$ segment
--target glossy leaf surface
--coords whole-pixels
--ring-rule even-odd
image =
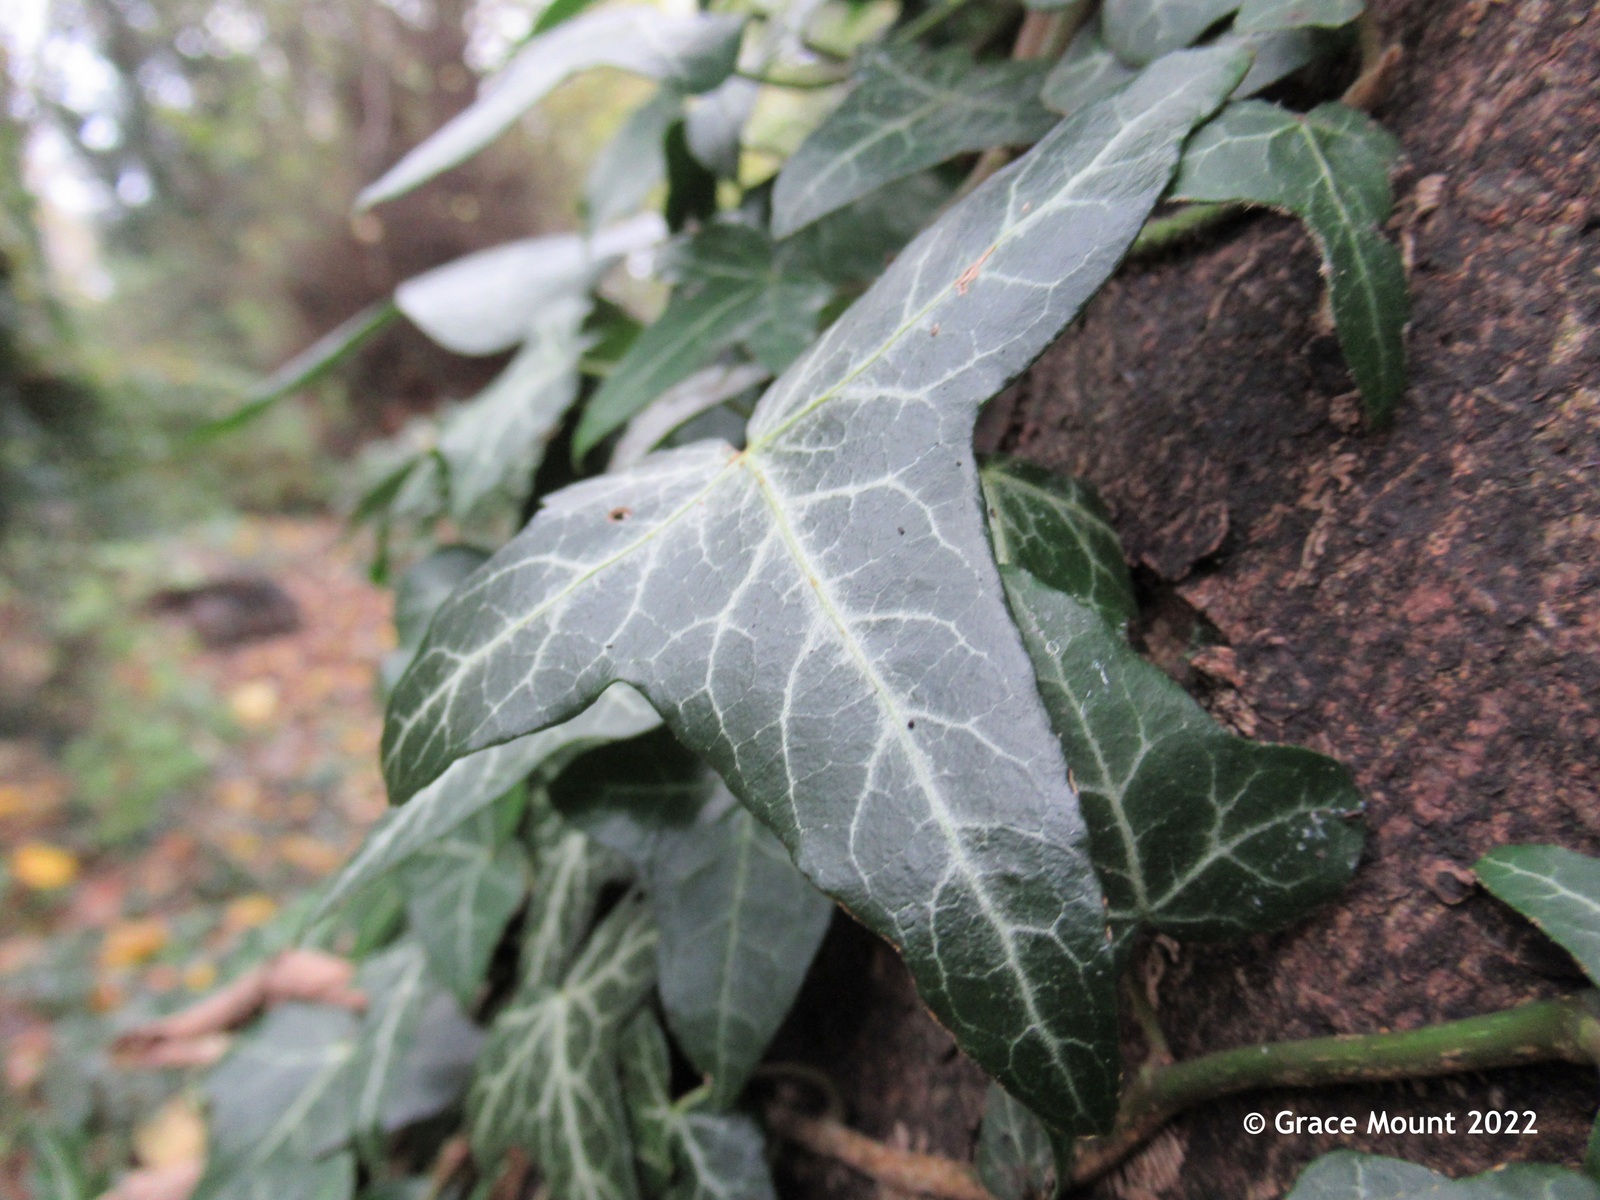
[[[1364,0],[1244,0],[1234,23],[1235,31],[1247,33],[1305,27],[1335,27],[1347,24],[1360,15],[1365,7]]]
[[[1204,201],[1245,201],[1289,210],[1303,219],[1322,252],[1339,339],[1371,420],[1385,422],[1405,389],[1403,330],[1408,316],[1406,280],[1398,249],[1380,231],[1393,206],[1388,174],[1399,148],[1393,137],[1365,116],[1339,103],[1324,104],[1303,115],[1258,100],[1231,105],[1192,139],[1173,190],[1176,198]]]
[[[448,602],[391,703],[383,760],[393,799],[402,803],[461,757],[571,717],[616,678],[632,682],[787,845],[805,873],[903,951],[927,1002],[978,1061],[1062,1127],[1096,1127],[1110,1115],[1115,1014],[1100,900],[1059,748],[1028,678],[1029,664],[1006,609],[984,530],[969,439],[978,405],[1029,364],[1105,280],[1165,188],[1184,137],[1237,83],[1247,64],[1229,51],[1173,55],[1115,97],[1060,125],[1027,156],[993,177],[912,244],[881,279],[761,399],[743,453],[713,442],[649,457],[632,469],[554,493],[536,519]]]
[[[1100,19],[1105,41],[1124,63],[1139,66],[1169,52],[1190,45],[1229,14],[1238,12],[1231,29],[1237,34],[1252,34],[1306,27],[1337,27],[1352,21],[1364,8],[1363,0],[1155,0],[1153,0],[1106,0]]]
[[[513,1146],[529,1151],[553,1194],[567,1200],[633,1200],[639,1195],[626,1114],[623,1107],[616,1063],[618,1037],[652,983],[656,936],[646,907],[635,898],[622,903],[603,921],[557,987],[531,980],[494,1021],[468,1101],[473,1152],[483,1161],[495,1161]]]
[[[673,16],[653,8],[601,9],[575,18],[526,44],[497,74],[484,82],[476,100],[404,157],[357,198],[362,207],[398,197],[478,152],[569,76],[581,71],[607,65],[673,84],[685,91],[702,91],[714,87],[733,70],[744,19],[725,15]]]
[[[1304,748],[1255,744],[1228,733],[1157,667],[1144,661],[1088,607],[1018,571],[1006,571],[1008,593],[1079,791],[1113,925],[1144,921],[1179,937],[1233,937],[1283,925],[1337,894],[1354,870],[1363,837],[1347,820],[1360,811],[1361,799],[1345,767]]]
[[[1021,567],[1045,585],[1067,594],[1096,611],[1112,627],[1121,631],[1138,613],[1131,580],[1116,533],[1098,496],[1082,482],[1017,460],[993,459],[981,466],[980,475],[997,561]]]
[[[1137,69],[1126,65],[1109,49],[1101,37],[1096,23],[1092,22],[1081,29],[1045,78],[1040,93],[1041,103],[1055,112],[1068,115],[1124,86],[1138,74]]]
[[[1412,1162],[1348,1151],[1335,1151],[1317,1160],[1302,1175],[1285,1200],[1600,1200],[1600,1184],[1577,1173],[1554,1166],[1519,1164],[1503,1167],[1458,1182]]]
[[[673,123],[683,118],[683,98],[672,89],[663,88],[626,118],[621,126],[596,157],[586,180],[584,192],[586,216],[591,226],[599,226],[635,211],[665,178],[666,164],[664,143],[667,131]]]
[[[1047,67],[1037,63],[978,65],[962,51],[932,53],[910,46],[868,57],[853,91],[783,166],[774,189],[772,228],[781,238],[885,185],[965,152],[1034,142],[1051,128],[1057,118],[1038,102],[1039,90]]]
[[[740,1114],[689,1113],[679,1119],[675,1146],[683,1177],[666,1193],[666,1200],[775,1200],[776,1194],[765,1156],[765,1140],[761,1130],[750,1117]]]
[[[1473,868],[1486,888],[1530,920],[1572,955],[1592,980],[1600,981],[1600,860],[1556,846],[1540,845],[1499,846],[1481,858]]]
[[[673,1144],[678,1117],[670,1092],[671,1065],[666,1037],[653,1013],[646,1008],[635,1014],[621,1035],[618,1053],[620,1075],[638,1169],[648,1194],[657,1195],[669,1186],[675,1171]]]

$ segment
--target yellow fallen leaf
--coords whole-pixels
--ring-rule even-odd
[[[152,918],[120,921],[107,930],[100,949],[99,960],[102,967],[112,969],[133,966],[148,961],[165,947],[169,939],[169,930],[163,921]]]
[[[279,839],[277,846],[278,855],[281,859],[302,870],[315,875],[325,875],[337,869],[344,861],[344,854],[336,848],[305,834],[291,834]]]
[[[277,901],[264,893],[253,893],[231,900],[225,909],[222,922],[223,928],[229,932],[237,932],[261,926],[271,919],[278,910]]]
[[[9,864],[12,877],[24,886],[34,890],[50,890],[62,887],[74,881],[79,873],[78,859],[69,851],[42,841],[27,841],[11,852]]]
[[[168,1167],[201,1159],[205,1153],[206,1137],[205,1124],[195,1104],[187,1096],[180,1094],[172,1098],[135,1130],[133,1137],[134,1150],[140,1162],[147,1167]]]
[[[194,992],[206,991],[215,984],[218,973],[215,964],[205,961],[196,961],[185,968],[182,975],[182,982],[187,989]]]
[[[276,715],[279,704],[279,691],[275,682],[269,679],[257,679],[236,686],[228,695],[228,701],[232,715],[243,725],[250,728],[260,728],[270,723]]]

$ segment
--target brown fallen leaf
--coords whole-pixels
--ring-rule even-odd
[[[189,1200],[203,1173],[203,1161],[196,1160],[155,1168],[136,1170],[122,1177],[116,1186],[100,1196],[98,1200]]]
[[[364,994],[352,985],[356,967],[349,961],[320,951],[295,949],[284,951],[199,1002],[168,1017],[128,1030],[113,1043],[113,1055],[121,1066],[143,1070],[158,1066],[191,1065],[214,1061],[227,1046],[223,1035],[255,1016],[262,1008],[293,1001],[330,1004],[363,1012],[367,1004]]]

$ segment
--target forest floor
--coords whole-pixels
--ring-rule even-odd
[[[25,1110],[74,1132],[117,1122],[115,1108],[160,1105],[135,1123],[134,1148],[141,1161],[184,1155],[200,1126],[191,1103],[114,1077],[103,1046],[119,1028],[191,1001],[259,952],[285,907],[345,861],[386,805],[376,757],[382,717],[375,670],[392,645],[388,594],[367,582],[361,552],[334,518],[247,517],[218,532],[145,552],[158,578],[200,580],[250,575],[270,579],[295,602],[301,623],[292,632],[223,649],[207,649],[182,620],[154,615],[140,604],[127,612],[128,630],[89,695],[88,731],[63,745],[28,736],[0,740],[0,842],[7,850],[0,888],[0,1036],[9,1116],[0,1121],[0,1155],[16,1149]],[[120,733],[130,726],[166,730],[143,744]],[[117,806],[151,792],[132,816]]]

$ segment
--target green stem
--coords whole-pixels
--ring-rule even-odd
[[[1071,1180],[1083,1184],[1116,1165],[1178,1113],[1197,1104],[1256,1088],[1305,1087],[1423,1077],[1549,1061],[1600,1064],[1600,993],[1587,992],[1557,1000],[1536,1002],[1495,1013],[1429,1026],[1412,1031],[1316,1038],[1242,1047],[1140,1072],[1127,1089],[1111,1134],[1079,1140]]]
[[[1185,204],[1164,215],[1148,220],[1131,247],[1130,255],[1150,254],[1165,249],[1174,244],[1198,235],[1242,211],[1244,206],[1233,202]]]
[[[734,75],[765,85],[790,89],[817,89],[829,87],[845,82],[849,79],[849,72],[837,70],[813,74],[778,75],[749,71],[736,71]]]
[[[966,6],[972,0],[941,0],[941,2],[927,9],[895,31],[891,40],[899,45],[914,41]]]

